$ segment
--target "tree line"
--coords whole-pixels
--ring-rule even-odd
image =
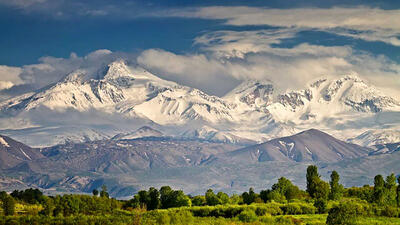
[[[47,216],[67,216],[84,214],[85,215],[95,215],[111,213],[117,210],[126,210],[131,211],[135,209],[149,210],[166,209],[182,207],[197,206],[240,205],[250,205],[254,203],[283,202],[290,202],[293,200],[304,200],[313,204],[317,213],[329,213],[328,220],[333,222],[327,224],[340,224],[336,218],[346,218],[342,215],[349,215],[348,218],[354,217],[352,207],[341,203],[333,207],[328,211],[328,201],[339,201],[344,198],[358,198],[367,202],[378,206],[385,207],[390,211],[391,207],[400,207],[400,184],[400,178],[396,178],[395,174],[391,174],[385,178],[381,175],[375,176],[373,186],[365,185],[361,187],[344,188],[340,181],[340,176],[336,171],[332,171],[328,182],[324,181],[318,171],[317,166],[312,165],[307,167],[306,178],[306,190],[302,190],[288,179],[284,177],[278,179],[277,183],[273,184],[270,189],[262,190],[257,194],[252,187],[247,191],[240,194],[234,194],[230,196],[223,192],[219,192],[215,193],[212,189],[207,190],[203,195],[193,196],[187,195],[181,190],[175,190],[168,186],[164,186],[159,189],[152,187],[147,190],[141,190],[129,200],[124,201],[111,198],[107,190],[107,187],[103,185],[100,190],[94,189],[91,195],[81,195],[71,194],[52,196],[45,196],[39,189],[28,189],[21,191],[16,190],[9,194],[5,192],[0,192],[0,200],[3,213],[6,216],[15,214],[15,206],[16,202],[20,202],[28,204],[40,204],[42,208],[39,214]],[[289,211],[294,209],[284,209]]]

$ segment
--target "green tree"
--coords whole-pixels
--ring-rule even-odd
[[[397,193],[396,197],[397,197],[396,201],[397,199],[397,204],[400,208],[400,177],[397,178],[398,183],[397,190],[396,188]]]
[[[160,208],[161,203],[160,198],[160,194],[158,190],[156,188],[152,187],[151,187],[148,192],[148,197],[147,208],[148,210],[152,210]]]
[[[43,202],[42,204],[43,208],[41,212],[41,214],[42,214],[46,216],[52,216],[53,214],[53,212],[55,208],[53,200],[49,197],[45,197]]]
[[[147,205],[150,201],[150,199],[147,191],[146,190],[142,190],[140,191],[139,191],[137,195],[138,195],[138,197],[140,204],[141,207],[146,207],[147,209],[148,205]]]
[[[15,214],[15,202],[14,198],[8,195],[7,195],[2,199],[3,203],[2,205],[3,211],[5,216],[10,216]]]
[[[342,186],[339,182],[340,177],[338,173],[336,171],[332,171],[331,176],[330,184],[330,188],[329,199],[332,200],[338,200],[342,197],[344,189],[343,184]]]
[[[161,206],[164,210],[165,209],[172,207],[173,203],[172,200],[172,196],[173,190],[168,186],[164,186],[160,188],[160,196]]]
[[[353,225],[355,224],[356,214],[356,206],[355,206],[349,202],[343,202],[339,204],[339,205],[332,208],[329,211],[326,223],[328,225]]]
[[[107,186],[106,185],[102,185],[100,193],[100,197],[110,198],[109,197],[109,193],[107,191]]]
[[[318,170],[317,166],[313,165],[309,165],[307,169],[306,179],[307,183],[307,191],[312,198],[315,198],[316,186],[316,182],[320,179],[320,175],[318,174]]]
[[[386,177],[385,186],[386,191],[385,192],[385,204],[388,205],[394,206],[397,205],[397,192],[396,178],[394,174],[392,172],[392,174]]]
[[[222,203],[220,199],[215,194],[212,189],[210,189],[205,193],[205,197],[206,199],[207,205],[212,206],[218,205]]]
[[[318,213],[322,214],[327,212],[327,201],[324,199],[320,199],[322,198],[318,199],[314,202],[314,205],[317,209]]]
[[[384,204],[385,192],[385,182],[382,175],[376,175],[374,179],[373,199],[373,202],[378,203],[376,204],[382,205]]]
[[[98,196],[99,192],[97,189],[93,189],[92,193],[94,197],[95,196]]]
[[[127,210],[128,208],[128,210],[132,209],[139,208],[140,204],[139,197],[138,195],[135,195],[133,198],[123,204],[123,209]]]
[[[301,193],[299,188],[296,186],[289,180],[284,177],[280,177],[282,178],[279,178],[277,183],[272,186],[272,191],[276,191],[280,193],[282,195],[288,200],[294,199],[299,197],[300,193]]]
[[[195,206],[205,206],[207,204],[205,196],[197,196],[193,197],[192,201],[192,205]]]
[[[180,207],[191,206],[191,201],[190,199],[187,195],[186,196],[182,190],[177,190],[173,192],[173,203],[172,207]]]
[[[249,192],[244,192],[242,195],[243,201],[244,203],[249,205],[250,204],[254,202],[255,202],[256,198],[257,198],[257,194],[255,193],[253,188],[251,188],[250,187]]]
[[[242,211],[238,216],[238,219],[243,222],[250,223],[248,222],[253,222],[257,220],[257,216],[255,212],[252,210],[246,210]]]
[[[314,198],[319,199],[328,199],[328,198],[330,191],[330,187],[328,183],[318,178],[314,178],[317,180],[313,182],[315,186]]]
[[[223,204],[228,204],[230,202],[230,198],[229,197],[226,193],[222,192],[218,192],[217,195],[217,196],[220,200],[222,205]]]

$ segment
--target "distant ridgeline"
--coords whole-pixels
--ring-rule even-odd
[[[381,175],[375,176],[373,186],[365,185],[361,187],[344,188],[340,183],[340,177],[336,171],[332,171],[329,183],[321,179],[317,166],[312,165],[307,168],[306,177],[307,189],[302,190],[285,177],[281,177],[271,188],[256,193],[253,188],[239,195],[235,194],[230,196],[223,192],[214,193],[210,188],[204,195],[193,196],[184,194],[183,190],[174,190],[168,186],[163,186],[159,190],[152,187],[147,190],[140,191],[129,200],[119,200],[109,197],[107,187],[103,185],[100,190],[94,189],[91,195],[65,194],[66,195],[47,196],[37,189],[16,190],[9,194],[5,192],[0,192],[0,198],[2,209],[0,219],[0,225],[11,224],[173,224],[255,224],[263,223],[272,224],[326,224],[330,225],[347,224],[400,224],[400,186],[396,182],[396,177],[393,173],[385,178]]]

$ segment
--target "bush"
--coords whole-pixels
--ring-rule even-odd
[[[356,214],[357,216],[356,208],[355,204],[352,202],[343,202],[336,206],[334,207],[329,210],[329,212],[326,223],[328,225],[351,225],[355,224]]]
[[[399,217],[399,209],[395,207],[390,206],[386,206],[381,212],[382,217],[383,216],[390,217]]]
[[[253,222],[257,220],[258,218],[255,212],[251,210],[246,210],[242,211],[238,216],[238,219],[243,222]]]
[[[322,214],[327,212],[327,201],[324,199],[317,199],[314,204],[314,205],[316,208],[319,214]]]
[[[285,215],[293,215],[302,214],[302,211],[299,205],[295,204],[288,204],[286,205],[281,207],[281,208]]]
[[[301,207],[302,214],[315,214],[315,213],[317,210],[315,206],[307,204],[300,204],[300,209]]]

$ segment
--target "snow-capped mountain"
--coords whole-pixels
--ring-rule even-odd
[[[211,96],[199,90],[162,79],[140,67],[129,65],[124,60],[117,60],[95,71],[83,68],[71,72],[58,82],[35,92],[26,94],[0,103],[0,125],[4,134],[11,136],[33,146],[47,146],[68,141],[86,141],[112,137],[119,134],[129,135],[144,126],[160,131],[164,136],[176,136],[188,138],[197,138],[236,143],[247,142],[263,142],[271,139],[289,135],[312,128],[318,128],[345,140],[368,130],[391,129],[400,125],[400,103],[394,98],[386,95],[356,76],[345,76],[337,79],[325,78],[313,82],[302,90],[288,91],[282,94],[276,91],[271,81],[245,81],[223,97]]]
[[[128,133],[124,134],[119,134],[112,138],[114,140],[115,140],[134,139],[146,137],[160,137],[164,136],[163,133],[148,126],[144,126],[138,129],[133,132]]]
[[[230,152],[226,155],[228,160],[245,164],[251,164],[255,162],[273,161],[288,162],[292,161],[299,162],[315,162],[320,161],[329,162],[333,162],[342,160],[367,156],[370,151],[370,149],[341,141],[325,133],[315,129],[310,129],[291,136],[279,138],[260,144],[251,146]]]
[[[352,142],[353,143],[365,146],[380,145],[391,143],[395,143],[400,142],[400,130],[390,129],[382,129],[380,130],[369,130],[357,136],[358,137],[348,139],[348,141]]]

